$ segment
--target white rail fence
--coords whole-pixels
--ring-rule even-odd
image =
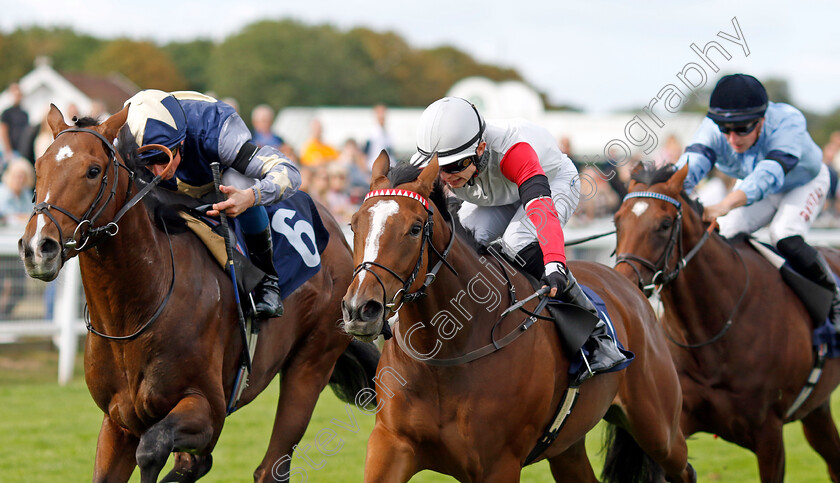
[[[30,279],[24,272],[17,253],[17,241],[23,229],[0,228],[0,343],[12,344],[25,340],[51,338],[58,350],[58,383],[64,385],[72,379],[80,338],[86,334],[83,317],[84,299],[77,257],[66,262],[57,280],[52,283],[51,289],[46,283]],[[615,235],[609,235],[567,249],[569,260],[593,260],[612,266],[614,262]],[[583,227],[568,227],[565,231],[565,240],[570,241],[614,230],[612,220],[602,220]],[[811,230],[807,241],[815,245],[840,247],[840,228],[816,228]],[[757,238],[767,240],[766,231],[758,231]],[[352,245],[352,235],[347,239]]]

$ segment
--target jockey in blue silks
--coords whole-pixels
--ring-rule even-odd
[[[229,216],[238,218],[245,242],[253,263],[266,274],[255,289],[256,316],[263,318],[281,316],[283,310],[276,269],[273,264],[273,249],[268,217],[264,206],[291,197],[299,187],[301,180],[299,170],[282,154],[271,146],[257,147],[251,140],[251,132],[232,106],[200,93],[186,91],[169,93],[157,90],[143,90],[125,102],[129,107],[127,124],[138,146],[149,144],[161,144],[172,150],[175,169],[160,185],[197,198],[211,192],[215,188],[210,163],[218,162],[225,168],[220,189],[227,196],[227,200],[214,204],[207,215],[216,216],[222,210]],[[140,154],[141,159],[156,176],[162,174],[169,159],[164,153],[152,150]]]
[[[833,324],[840,324],[840,293],[827,262],[820,253],[804,241],[804,237],[819,214],[828,194],[830,179],[828,167],[822,162],[822,153],[807,131],[805,118],[801,112],[788,104],[769,102],[765,88],[756,78],[744,74],[733,74],[721,78],[712,92],[707,116],[677,164],[681,168],[687,163],[690,168],[683,187],[689,192],[714,166],[725,174],[739,180],[733,190],[719,203],[705,207],[704,220],[718,219],[721,236],[730,237],[742,232],[749,234],[768,224],[771,241],[797,272],[834,293],[829,316]]]

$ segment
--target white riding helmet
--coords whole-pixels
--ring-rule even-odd
[[[470,156],[475,155],[485,128],[485,122],[475,106],[465,99],[454,97],[445,97],[434,102],[425,109],[421,116],[416,135],[417,152],[412,156],[410,163],[421,168],[426,165],[434,153],[437,153],[439,166],[444,166]]]

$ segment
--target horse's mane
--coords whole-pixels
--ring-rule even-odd
[[[673,175],[677,170],[676,166],[672,164],[667,164],[661,167],[657,167],[651,163],[641,163],[637,169],[632,173],[631,179],[640,183],[650,186],[670,180]],[[702,216],[704,209],[703,205],[698,199],[690,198],[686,192],[682,189],[681,194],[687,205],[700,215]]]
[[[391,182],[391,187],[394,187],[417,180],[422,170],[408,162],[401,162],[391,168],[387,175],[387,179]],[[447,222],[452,219],[447,202],[447,197],[439,177],[435,182],[433,189],[429,196],[429,198]]]

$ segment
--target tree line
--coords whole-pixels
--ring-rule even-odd
[[[104,39],[58,27],[27,27],[0,34],[0,59],[4,60],[0,74],[0,90],[33,69],[35,57],[48,56],[58,71],[107,74],[118,72],[142,88],[211,92],[220,98],[233,97],[239,101],[241,111],[247,113],[257,104],[266,103],[277,109],[287,106],[360,106],[381,103],[396,107],[422,107],[443,96],[457,80],[470,76],[483,76],[497,81],[514,80],[526,82],[515,69],[481,63],[455,47],[445,46],[423,49],[411,47],[398,33],[359,28],[343,31],[331,25],[307,25],[294,20],[270,20],[253,23],[219,42],[203,39],[159,45],[151,41],[124,39]],[[840,131],[840,110],[840,105],[826,116],[805,111],[810,131],[818,144],[823,145],[833,131]],[[762,79],[773,101],[791,102],[785,79]],[[683,107],[687,111],[705,112],[711,86]],[[547,108],[570,108],[551,104],[546,95],[541,93]]]
[[[219,42],[203,39],[159,45],[149,41],[125,39],[102,39],[66,28],[27,27],[0,35],[0,56],[4,65],[0,72],[0,89],[32,70],[35,57],[50,56],[54,68],[59,71],[107,74],[118,72],[142,88],[154,88],[168,91],[189,89],[204,92],[211,91],[219,97],[234,97],[239,101],[242,112],[249,112],[256,104],[267,103],[276,108],[288,106],[349,106],[372,105],[380,102],[392,106],[424,106],[443,96],[452,84],[463,77],[478,75],[498,81],[524,79],[515,69],[480,63],[467,54],[451,46],[420,49],[412,47],[398,33],[378,32],[363,28],[342,31],[330,25],[307,25],[293,20],[258,21]]]

